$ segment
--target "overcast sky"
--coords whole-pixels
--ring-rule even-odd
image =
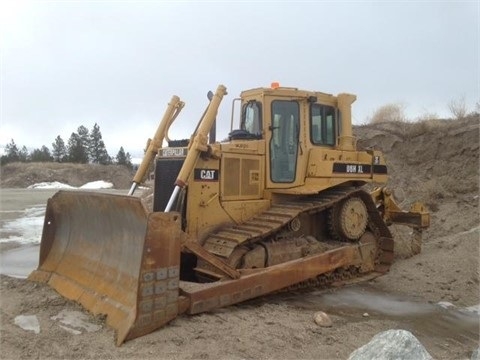
[[[217,138],[224,138],[229,132],[231,102],[242,90],[269,85],[277,80],[281,85],[330,93],[349,92],[358,95],[353,111],[354,123],[361,124],[380,106],[390,103],[402,103],[410,119],[431,112],[445,118],[451,116],[447,103],[463,98],[471,111],[479,101],[479,1],[245,1],[225,2],[209,1],[46,1],[26,2],[0,1],[1,44],[0,145],[6,145],[12,138],[17,145],[32,148],[50,145],[59,134],[66,142],[81,124],[90,129],[97,122],[110,155],[115,156],[121,145],[133,155],[141,155],[147,138],[152,136],[171,96],[177,94],[187,105],[172,129],[172,137],[188,138],[207,103],[206,93],[223,83],[229,92],[221,106]]]

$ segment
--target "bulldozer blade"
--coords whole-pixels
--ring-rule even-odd
[[[180,218],[177,213],[148,213],[140,199],[135,197],[91,192],[60,191],[48,200],[41,242],[39,264],[38,269],[30,274],[29,280],[46,282],[64,297],[78,302],[95,315],[104,314],[108,325],[117,331],[116,344],[120,345],[126,340],[147,334],[162,326],[178,315],[178,304],[180,261],[180,241],[181,233]]]

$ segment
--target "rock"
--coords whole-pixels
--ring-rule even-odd
[[[16,317],[15,316],[14,322],[15,324],[25,330],[29,331],[33,331],[37,334],[41,333],[40,332],[40,327],[37,316],[35,315],[20,315]]]
[[[366,311],[365,314],[364,312],[362,316],[365,317],[369,317],[369,315]]]
[[[473,352],[471,358],[471,360],[480,360],[480,347],[478,348],[474,351]]]
[[[388,330],[374,336],[370,342],[351,353],[348,360],[392,359],[399,360],[409,360],[413,359],[420,360],[428,360],[433,359],[432,357],[414,335],[408,331],[404,330]]]
[[[314,314],[314,322],[318,325],[322,327],[331,327],[333,324],[331,320],[327,314],[325,312],[319,311]]]

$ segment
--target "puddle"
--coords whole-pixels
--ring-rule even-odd
[[[21,244],[26,244],[39,243],[41,238],[42,231],[46,206],[44,205],[37,205],[21,211],[15,210],[1,210],[2,218],[0,232],[0,242],[17,242]],[[8,217],[14,217],[11,219]]]
[[[20,278],[26,278],[31,272],[37,268],[39,260],[39,245],[30,245],[16,248],[0,253],[0,273],[8,276]]]
[[[367,290],[364,288],[348,288],[325,294],[312,293],[312,296],[320,296],[320,303],[328,308],[361,309],[367,312],[383,314],[395,317],[417,316],[437,310],[438,306],[432,304],[416,302],[393,295],[376,293],[371,290]]]
[[[424,303],[404,297],[382,293],[366,284],[327,291],[316,291],[304,294],[282,297],[291,305],[313,311],[324,311],[330,315],[337,315],[354,322],[365,321],[372,319],[381,319],[396,320],[402,324],[402,328],[418,334],[424,334],[436,338],[448,338],[464,344],[470,344],[478,346],[478,340],[480,336],[479,324],[480,318],[478,310],[480,306],[476,305],[465,308],[458,308],[454,306],[446,306],[442,303],[436,304]],[[365,312],[369,316],[364,316]]]

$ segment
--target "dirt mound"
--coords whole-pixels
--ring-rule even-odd
[[[424,202],[431,212],[432,224],[423,236],[425,241],[434,240],[447,235],[469,230],[478,226],[479,206],[480,122],[479,116],[473,116],[459,120],[431,120],[414,123],[398,122],[386,122],[354,127],[354,134],[359,138],[358,147],[364,149],[373,148],[381,150],[385,154],[389,176],[388,186],[395,191],[396,198],[401,202],[402,207],[407,209],[411,203],[418,200]],[[401,238],[406,236],[403,227],[392,226],[398,250],[397,254],[401,254]]]
[[[360,139],[358,144],[360,148],[374,148],[382,150],[386,156],[390,176],[389,187],[403,189],[409,197],[414,197],[427,203],[435,209],[441,199],[472,194],[478,194],[479,164],[479,135],[480,123],[478,115],[460,120],[432,120],[414,123],[398,122],[391,122],[355,127],[353,132]]]
[[[76,187],[81,186],[89,182],[101,180],[113,183],[115,189],[126,189],[130,187],[134,172],[126,167],[118,165],[80,164],[64,163],[48,163],[12,163],[1,167],[1,178],[0,187],[5,188],[25,188],[36,183],[57,181],[63,183]]]

